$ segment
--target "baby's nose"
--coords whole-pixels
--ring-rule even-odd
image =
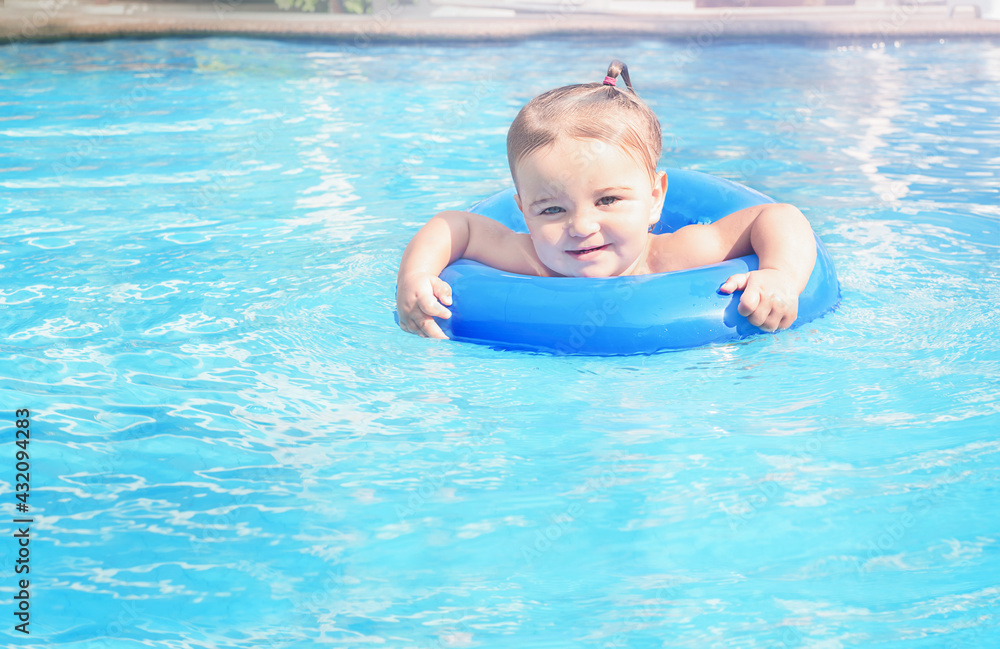
[[[588,210],[580,210],[574,214],[570,220],[569,232],[572,236],[585,237],[595,233],[600,230],[599,216]]]

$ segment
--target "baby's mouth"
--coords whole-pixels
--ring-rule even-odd
[[[604,245],[581,249],[573,250],[567,250],[566,252],[574,256],[580,257],[585,256],[592,253],[595,253],[608,247],[611,244],[604,244]]]

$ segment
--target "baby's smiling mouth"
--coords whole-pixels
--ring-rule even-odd
[[[602,250],[608,247],[611,244],[602,244],[604,245],[587,248],[574,250],[567,250],[566,253],[576,256],[582,256]]]

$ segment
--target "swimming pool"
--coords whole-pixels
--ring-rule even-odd
[[[1000,348],[997,319],[1000,236],[1000,43],[984,41],[771,45],[557,40],[471,46],[354,47],[235,39],[39,44],[0,48],[0,342],[0,393],[9,431],[18,407],[32,410],[30,512],[14,514],[14,445],[2,483],[8,515],[31,515],[31,638],[4,626],[7,641],[35,647],[988,647],[1000,642],[998,524]],[[635,86],[660,115],[666,136],[663,164],[720,174],[800,207],[831,250],[844,292],[839,310],[794,331],[652,357],[586,358],[508,352],[406,335],[393,325],[393,284],[400,252],[419,225],[437,210],[464,207],[508,184],[503,135],[517,108],[544,88],[598,78],[612,56],[628,61]],[[16,547],[12,522],[3,543],[5,600],[13,607]]]

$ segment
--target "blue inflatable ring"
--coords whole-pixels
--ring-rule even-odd
[[[737,313],[741,291],[728,296],[717,291],[729,276],[758,269],[757,256],[750,255],[703,267],[668,273],[608,278],[579,278],[523,276],[500,271],[469,260],[459,260],[447,267],[440,275],[453,289],[452,318],[436,320],[450,339],[491,345],[498,348],[528,350],[562,354],[621,355],[683,349],[742,338],[763,332]],[[656,232],[670,232],[692,223],[709,223],[738,210],[774,200],[740,184],[698,172],[667,168],[668,190]],[[817,261],[809,282],[799,299],[796,327],[833,309],[839,301],[840,288],[830,256],[817,237]],[[522,216],[513,199],[514,189],[507,189],[473,206],[471,211],[494,219],[519,232],[528,232]]]

